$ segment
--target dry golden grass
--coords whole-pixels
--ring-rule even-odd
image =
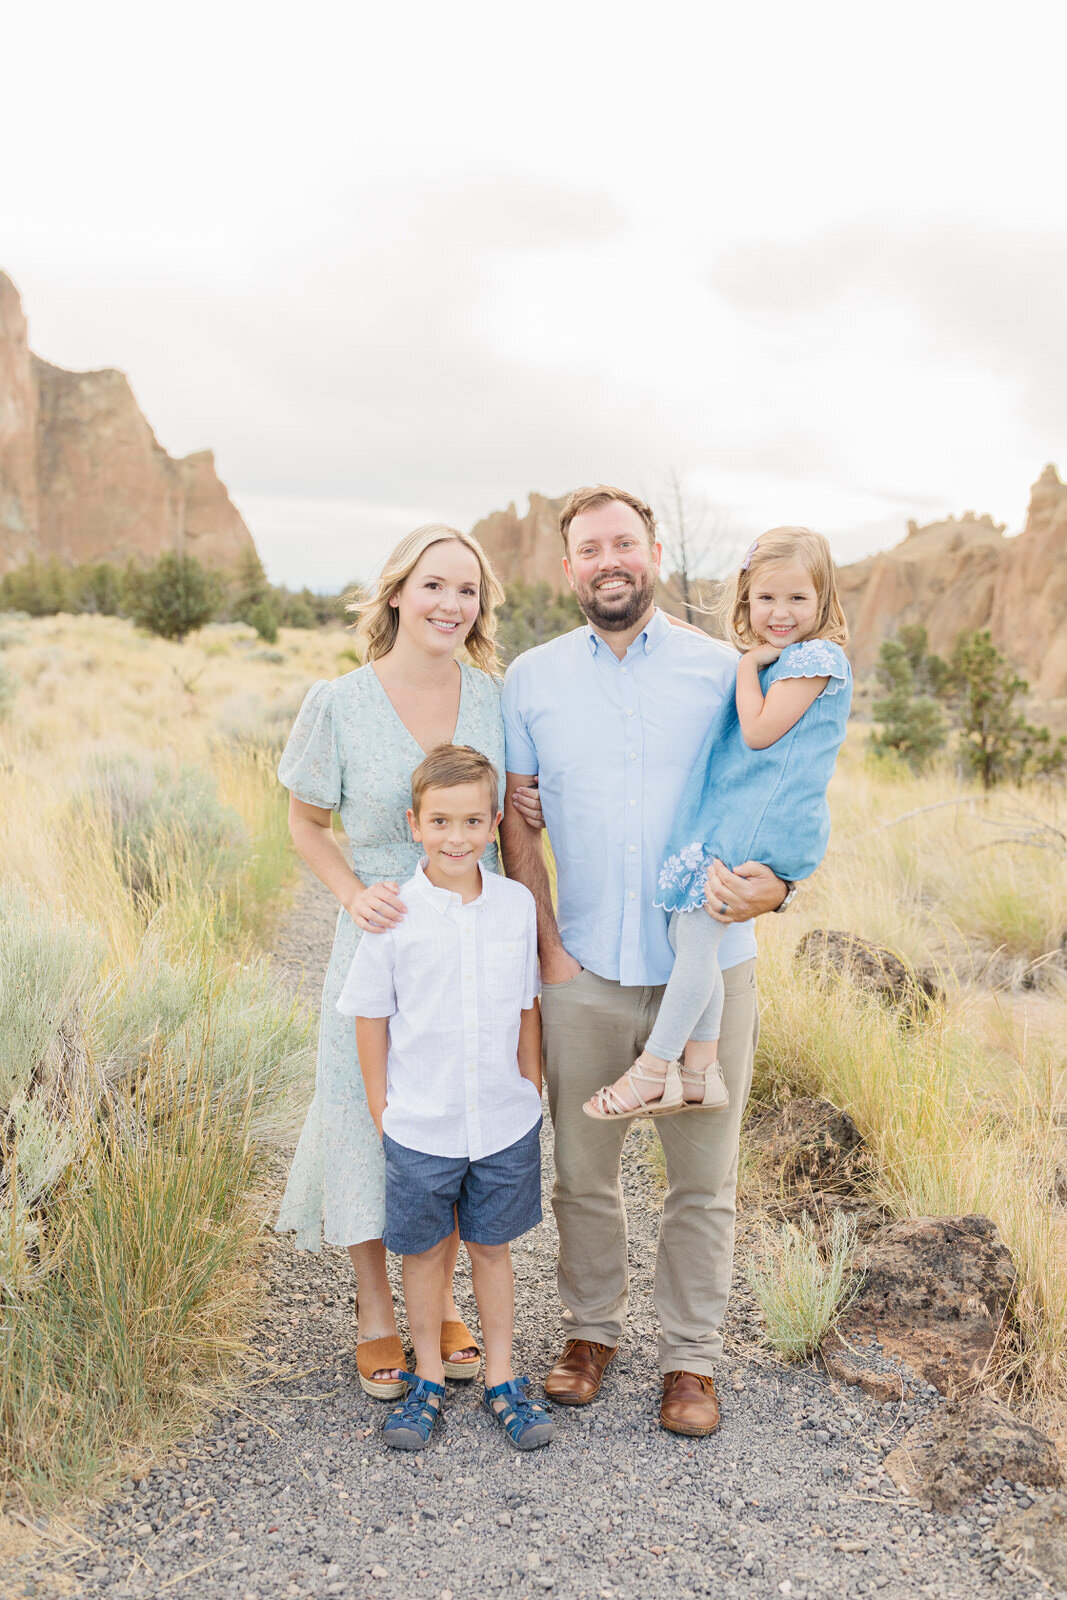
[[[93,1488],[131,1453],[162,1449],[233,1376],[243,1325],[256,1294],[249,1255],[262,1222],[253,1196],[261,1147],[290,1133],[310,1083],[309,1023],[278,995],[257,947],[277,914],[294,863],[275,769],[281,741],[309,681],[347,669],[342,633],[297,634],[278,651],[263,652],[247,628],[211,629],[187,647],[148,638],[113,618],[79,617],[23,622],[8,631],[4,659],[20,683],[0,733],[0,860],[6,940],[0,959],[0,1105],[7,1131],[0,1198],[0,1496],[37,1504]]]
[[[1056,1200],[1056,1173],[1067,1171],[1067,1085],[1063,949],[1067,918],[1067,876],[1061,838],[1067,815],[1062,790],[995,791],[988,797],[940,777],[903,781],[863,756],[863,729],[854,729],[830,793],[835,830],[826,862],[787,915],[760,923],[761,1034],[755,1094],[775,1101],[797,1094],[822,1095],[848,1110],[871,1145],[880,1175],[875,1198],[897,1216],[982,1213],[995,1221],[1018,1266],[1017,1339],[1002,1361],[998,1379],[1058,1429],[1067,1429],[1067,1212]],[[841,928],[888,947],[910,964],[933,967],[947,991],[945,1003],[909,1025],[846,983],[827,985],[793,959],[799,937],[813,927]]]

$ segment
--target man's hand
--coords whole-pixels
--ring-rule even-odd
[[[732,871],[716,858],[709,867],[707,875],[705,912],[722,925],[749,920],[759,915],[776,910],[786,896],[788,886],[765,865],[751,860]]]
[[[541,962],[541,980],[544,987],[564,983],[577,976],[582,970],[581,964],[560,945],[558,950],[544,956]]]

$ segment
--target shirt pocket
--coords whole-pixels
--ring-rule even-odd
[[[489,997],[495,1004],[513,1007],[516,1012],[521,1008],[525,986],[525,949],[522,940],[501,940],[491,944],[486,952],[486,990]]]

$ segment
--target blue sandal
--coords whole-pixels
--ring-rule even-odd
[[[521,1450],[534,1449],[549,1443],[555,1434],[555,1424],[545,1407],[529,1400],[524,1389],[531,1382],[527,1376],[484,1389],[484,1403],[491,1413],[503,1426],[511,1443]],[[492,1403],[499,1398],[506,1402],[499,1412]]]
[[[424,1448],[429,1441],[440,1411],[440,1405],[430,1404],[430,1397],[444,1398],[446,1391],[444,1386],[406,1372],[400,1375],[408,1387],[406,1397],[390,1413],[383,1426],[383,1439],[386,1444],[397,1449],[416,1450]]]

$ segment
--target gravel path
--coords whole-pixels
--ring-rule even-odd
[[[1025,1494],[1006,1485],[954,1518],[901,1498],[880,1468],[884,1455],[937,1397],[911,1386],[903,1403],[879,1407],[854,1389],[839,1389],[813,1368],[788,1369],[759,1354],[752,1303],[739,1288],[732,1307],[721,1383],[723,1426],[709,1441],[684,1440],[660,1430],[650,1278],[659,1194],[647,1124],[631,1134],[626,1173],[633,1281],[630,1331],[596,1404],[580,1410],[557,1409],[557,1441],[530,1456],[514,1452],[478,1404],[480,1385],[450,1385],[444,1418],[429,1449],[414,1456],[387,1451],[376,1436],[387,1408],[365,1397],[355,1381],[352,1277],[345,1253],[297,1254],[288,1239],[264,1238],[263,1268],[270,1288],[253,1343],[277,1371],[211,1417],[200,1435],[83,1525],[84,1553],[24,1561],[7,1593],[25,1595],[232,1597],[239,1600],[315,1595],[402,1600],[458,1600],[489,1595],[650,1600],[691,1597],[872,1595],[976,1600],[1049,1594],[1039,1582],[1004,1568],[987,1534],[1000,1515]],[[517,1244],[517,1369],[542,1379],[559,1347],[552,1221]],[[277,968],[284,981],[313,995],[325,967],[335,918],[329,897],[308,879],[276,945]],[[459,1291],[460,1305],[475,1322],[468,1276]]]

